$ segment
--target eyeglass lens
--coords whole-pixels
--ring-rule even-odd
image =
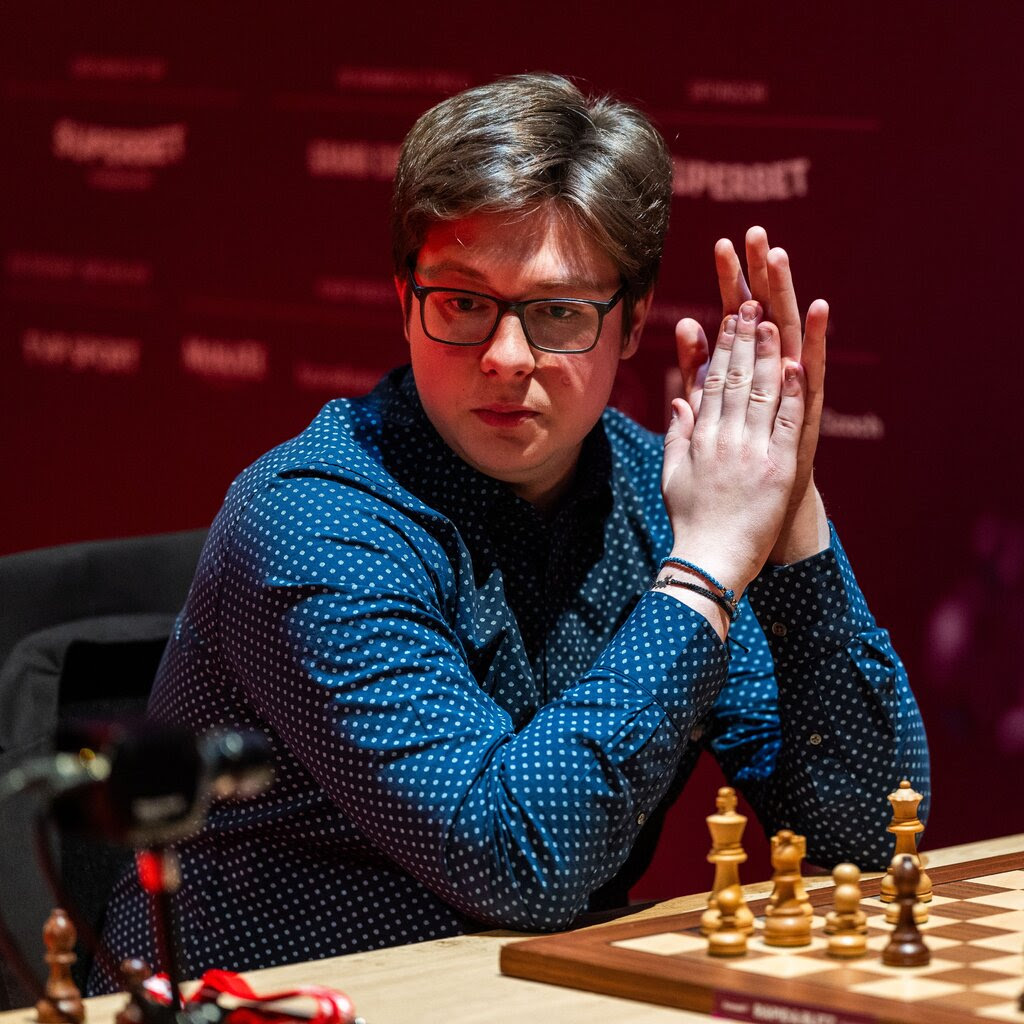
[[[424,296],[423,312],[426,331],[431,337],[451,343],[470,345],[482,343],[493,332],[499,313],[499,305],[486,297],[457,292],[435,291]],[[587,349],[594,344],[598,334],[601,318],[597,308],[585,302],[570,300],[550,301],[544,300],[527,303],[522,310],[527,335],[534,345],[557,350]]]

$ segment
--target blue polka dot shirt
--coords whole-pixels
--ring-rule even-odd
[[[927,750],[919,713],[889,638],[873,621],[839,543],[803,563],[765,570],[751,585],[727,647],[698,612],[648,587],[673,538],[660,496],[661,439],[610,409],[586,440],[571,493],[551,518],[458,459],[437,435],[420,406],[411,370],[401,368],[363,399],[330,402],[302,434],[265,455],[234,482],[211,532],[156,683],[150,714],[201,731],[229,728],[259,729],[269,739],[276,763],[276,782],[261,798],[215,804],[204,830],[181,845],[183,887],[177,898],[185,972],[193,976],[208,968],[249,969],[444,936],[489,925],[535,930],[565,927],[624,871],[645,824],[686,779],[702,749],[709,748],[770,830],[788,826],[807,836],[810,860],[880,867],[890,847],[888,794],[904,776],[927,794]],[[112,899],[106,935],[115,955],[156,958],[149,905],[132,877],[123,878]],[[694,842],[707,843],[703,822],[695,822]],[[93,991],[118,984],[97,973]]]

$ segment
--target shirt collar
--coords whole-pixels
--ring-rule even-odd
[[[422,501],[455,522],[460,529],[510,515],[535,519],[537,528],[569,526],[583,519],[603,522],[612,506],[612,454],[605,430],[600,420],[585,438],[574,478],[562,502],[549,521],[533,506],[516,496],[508,485],[474,469],[455,454],[442,439],[427,416],[420,401],[411,367],[406,366],[392,372],[384,381],[381,410],[384,428],[382,444],[385,465],[398,482]]]

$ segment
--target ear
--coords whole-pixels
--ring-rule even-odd
[[[628,359],[636,353],[644,326],[653,301],[653,286],[648,292],[638,298],[633,305],[630,329],[624,338],[622,351],[620,355],[620,359]]]
[[[396,290],[402,311],[403,319],[403,328],[406,341],[409,342],[409,318],[411,307],[411,296],[409,293],[409,284],[407,278],[403,276],[396,275],[393,279]]]

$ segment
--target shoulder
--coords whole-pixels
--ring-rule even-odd
[[[430,524],[440,517],[404,487],[387,470],[380,452],[385,428],[382,407],[388,398],[389,377],[372,393],[359,399],[340,399],[327,403],[303,432],[269,451],[240,474],[232,484],[211,533],[231,562],[243,564],[260,576],[290,575],[301,566],[303,577],[319,578],[355,552],[377,552],[379,557],[406,558],[412,553],[435,563],[440,557]]]

